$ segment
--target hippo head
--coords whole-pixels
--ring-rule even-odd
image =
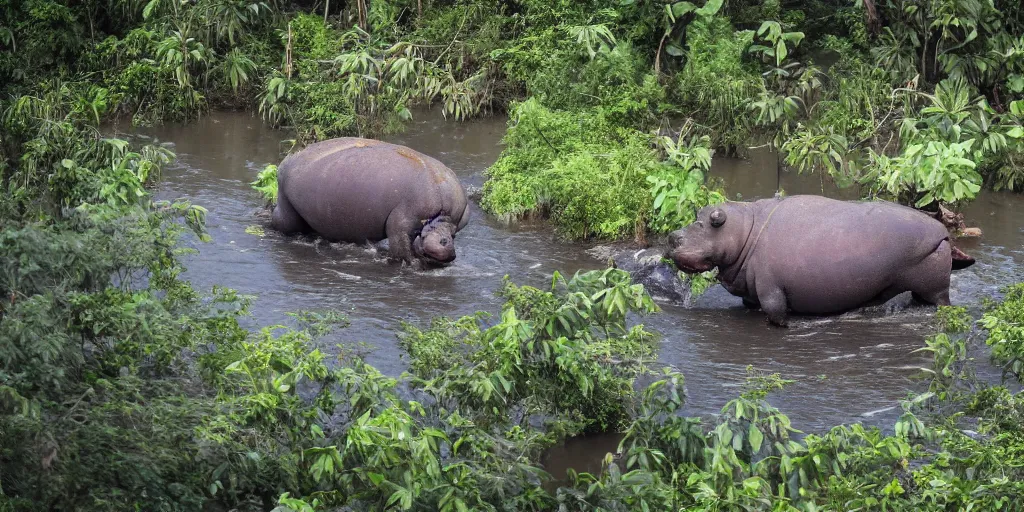
[[[666,256],[674,261],[677,267],[687,273],[698,273],[708,271],[719,266],[729,265],[738,259],[749,231],[749,224],[745,221],[743,212],[727,203],[705,207],[697,213],[695,222],[670,234],[670,248]]]
[[[450,264],[456,257],[455,245],[454,241],[457,228],[449,216],[438,216],[424,224],[420,233],[413,242],[413,250],[416,256],[426,263],[442,266]]]

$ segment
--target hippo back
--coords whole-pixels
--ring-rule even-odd
[[[467,205],[465,194],[454,172],[435,159],[406,147],[375,140],[356,138],[339,138],[316,143],[284,159],[279,169],[279,193],[286,194],[293,207],[313,229],[329,239],[350,241],[379,240],[386,238],[385,227],[388,218],[395,209],[425,219],[447,212],[458,225]]]
[[[747,244],[753,244],[744,265],[742,288],[755,293],[758,288],[769,282],[784,289],[793,309],[809,313],[826,313],[844,309],[868,301],[896,282],[902,272],[932,254],[948,234],[941,223],[921,212],[896,204],[878,201],[842,201],[816,196],[791,196],[780,200],[762,200],[754,203],[754,222]]]

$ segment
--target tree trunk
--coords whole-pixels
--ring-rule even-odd
[[[656,55],[654,66],[654,69],[656,77],[660,76],[660,58],[665,41],[670,34],[666,33],[662,37],[657,50]]]
[[[288,40],[286,48],[286,53],[285,70],[287,78],[290,80],[292,76],[292,54],[293,40],[292,27],[289,21],[288,28]]]
[[[367,9],[366,0],[357,0],[357,4],[358,24],[361,29],[365,31],[367,30]]]
[[[868,27],[873,33],[877,32],[880,27],[880,19],[875,5],[873,0],[863,0],[865,12],[866,20]]]

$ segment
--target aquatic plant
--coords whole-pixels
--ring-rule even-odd
[[[994,359],[1003,366],[1005,374],[1014,376],[1017,380],[1021,380],[1024,375],[1024,331],[1020,326],[1020,320],[1024,310],[1024,286],[1017,284],[1003,290],[1006,295],[1003,301],[997,304],[993,304],[980,320],[980,324],[989,332],[985,343],[992,346]]]
[[[279,169],[273,163],[266,166],[257,174],[257,178],[250,184],[264,199],[268,205],[276,204],[277,200],[278,190],[277,174]]]

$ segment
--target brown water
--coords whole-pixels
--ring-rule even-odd
[[[474,203],[470,225],[458,235],[458,259],[449,269],[423,273],[384,262],[369,247],[308,241],[281,236],[268,229],[263,237],[245,233],[245,227],[264,224],[261,200],[248,185],[264,165],[282,160],[286,133],[265,128],[259,118],[243,113],[217,113],[189,125],[137,130],[140,135],[170,146],[178,155],[177,163],[166,170],[158,191],[161,198],[187,198],[209,209],[208,226],[214,241],[194,244],[201,252],[187,260],[187,278],[202,290],[218,283],[257,296],[252,315],[263,325],[287,321],[285,313],[305,309],[333,308],[350,315],[352,326],[326,342],[329,348],[340,342],[367,342],[378,348],[367,359],[386,373],[397,375],[405,368],[394,334],[402,320],[423,326],[435,315],[457,316],[483,310],[497,313],[502,302],[492,294],[506,273],[518,283],[547,287],[552,271],[567,273],[604,267],[593,244],[565,243],[544,223],[505,225],[486,215]],[[932,329],[933,308],[886,307],[829,318],[795,318],[789,330],[768,327],[762,313],[746,310],[718,285],[689,307],[662,303],[664,312],[643,320],[648,327],[662,334],[660,359],[686,373],[689,414],[715,413],[738,392],[747,364],[799,381],[769,399],[790,416],[797,428],[811,431],[846,421],[891,425],[898,402],[914,384],[909,378],[927,359],[913,352]],[[966,210],[969,224],[983,228],[984,238],[960,243],[979,263],[953,275],[951,295],[954,304],[976,305],[982,297],[994,295],[1001,286],[1022,278],[1024,203],[1019,195],[986,192]],[[482,186],[483,172],[500,155],[504,118],[462,123],[446,122],[435,112],[420,112],[405,134],[388,138],[438,158],[457,172],[465,185]],[[810,193],[853,198],[857,191],[835,189],[816,177],[778,171],[776,155],[759,149],[747,161],[716,158],[712,173],[724,179],[731,199],[771,197],[779,183],[787,194]],[[581,450],[570,446],[552,455],[554,467],[583,467],[602,458],[605,443]]]

